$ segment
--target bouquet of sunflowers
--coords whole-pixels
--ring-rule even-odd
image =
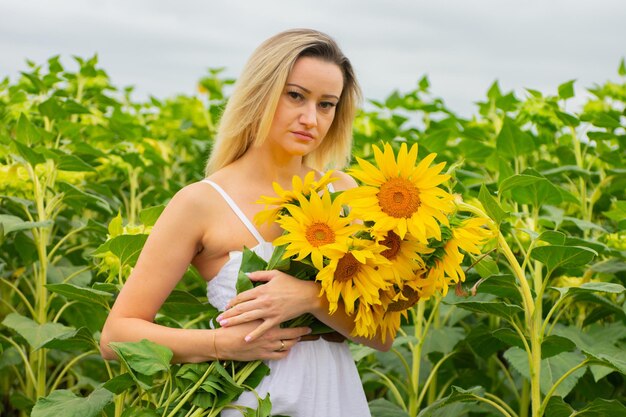
[[[358,165],[347,172],[360,182],[359,187],[341,192],[330,192],[328,186],[334,179],[330,170],[317,181],[312,171],[305,178],[293,177],[292,190],[286,190],[274,183],[275,197],[262,197],[259,202],[266,206],[255,218],[256,223],[275,221],[284,228],[284,234],[272,242],[276,248],[271,260],[263,265],[269,269],[278,269],[302,279],[314,280],[320,283],[320,296],[327,298],[331,314],[340,308],[356,318],[352,336],[372,337],[379,332],[394,337],[400,326],[401,318],[420,299],[427,299],[436,293],[447,294],[448,287],[465,280],[465,274],[461,266],[466,253],[480,256],[482,246],[495,234],[488,218],[459,218],[452,195],[441,187],[450,177],[441,173],[445,163],[433,165],[434,153],[417,162],[418,145],[414,144],[410,149],[403,142],[396,157],[390,144],[384,144],[383,150],[374,146],[375,165],[357,157]],[[311,325],[309,317],[295,320],[291,325]]]

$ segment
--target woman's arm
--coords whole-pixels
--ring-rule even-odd
[[[250,272],[249,277],[254,280],[267,283],[239,294],[229,302],[229,307],[218,319],[223,328],[240,325],[255,320],[263,320],[260,324],[245,337],[247,341],[252,342],[263,336],[267,330],[278,325],[283,322],[306,313],[311,313],[319,320],[351,340],[382,351],[386,351],[390,349],[394,339],[388,334],[383,342],[380,333],[371,338],[349,336],[355,325],[353,315],[347,315],[341,302],[335,313],[329,315],[329,305],[326,297],[319,297],[320,285],[311,281],[304,281],[293,277],[280,271],[273,270]]]
[[[183,275],[200,247],[207,225],[204,221],[208,209],[206,199],[202,199],[196,185],[191,185],[176,193],[154,226],[133,271],[120,292],[102,330],[100,345],[104,359],[115,359],[115,352],[107,345],[111,342],[127,342],[147,339],[170,348],[174,353],[173,362],[199,362],[217,359],[234,359],[243,360],[279,358],[285,356],[285,352],[273,352],[282,346],[281,340],[285,340],[285,348],[290,348],[307,329],[272,329],[255,344],[244,343],[243,337],[259,324],[251,323],[226,329],[177,329],[159,325],[153,322],[156,314]]]
[[[270,328],[305,313],[311,313],[318,319],[351,340],[382,351],[389,350],[393,341],[392,337],[388,334],[383,343],[382,334],[378,334],[371,339],[362,337],[355,337],[349,336],[354,326],[354,317],[346,314],[341,302],[336,312],[330,315],[328,302],[325,297],[319,297],[320,288],[318,283],[300,280],[278,271],[258,271],[249,274],[250,278],[256,281],[264,281],[268,283],[237,295],[229,304],[229,308],[218,318],[222,326],[227,327],[247,322],[251,320],[263,320],[263,323],[247,336],[246,340],[252,341],[259,337]],[[332,174],[339,178],[333,184],[337,191],[341,191],[358,186],[356,182],[349,174],[338,171]]]

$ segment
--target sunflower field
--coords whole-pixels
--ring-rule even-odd
[[[427,76],[420,79],[412,92],[393,92],[384,100],[366,102],[354,125],[354,170],[358,160],[375,163],[377,150],[387,146],[396,153],[415,144],[417,162],[445,163],[446,193],[453,196],[458,211],[489,220],[494,232],[478,251],[467,251],[460,273],[443,269],[441,279],[449,283],[449,291],[426,291],[420,287],[402,319],[391,351],[382,353],[360,345],[350,345],[374,417],[457,416],[557,417],[578,416],[626,416],[626,67],[622,59],[614,79],[587,87],[568,80],[549,92],[526,89],[523,93],[505,92],[494,82],[469,118],[459,116],[432,94]],[[248,386],[256,386],[266,371],[262,363],[170,364],[171,350],[148,341],[114,344],[120,361],[104,362],[99,353],[100,330],[116,296],[131,271],[156,219],[176,191],[200,178],[232,80],[216,68],[199,80],[197,94],[135,101],[132,88],[116,88],[95,57],[64,64],[58,56],[41,64],[29,62],[18,80],[3,79],[0,88],[0,416],[152,417],[215,416]],[[206,328],[219,312],[206,301],[206,283],[192,266],[158,313],[156,322],[177,328]],[[248,416],[271,416],[271,401],[260,398],[258,410],[248,410]]]

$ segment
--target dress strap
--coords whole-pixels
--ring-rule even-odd
[[[232,210],[255,238],[256,238],[259,243],[264,243],[265,241],[260,233],[230,196],[219,185],[212,181],[204,178],[201,182],[207,183],[213,187],[223,198]]]
[[[335,189],[332,183],[328,183],[327,186],[328,191],[332,193],[336,192],[335,191]],[[325,175],[321,172],[322,171],[317,170],[315,171],[321,176]]]

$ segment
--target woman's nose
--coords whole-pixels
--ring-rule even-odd
[[[310,105],[308,104],[305,106],[303,106],[301,115],[300,116],[300,122],[304,125],[308,127],[313,127],[317,125],[317,110],[314,104]]]

